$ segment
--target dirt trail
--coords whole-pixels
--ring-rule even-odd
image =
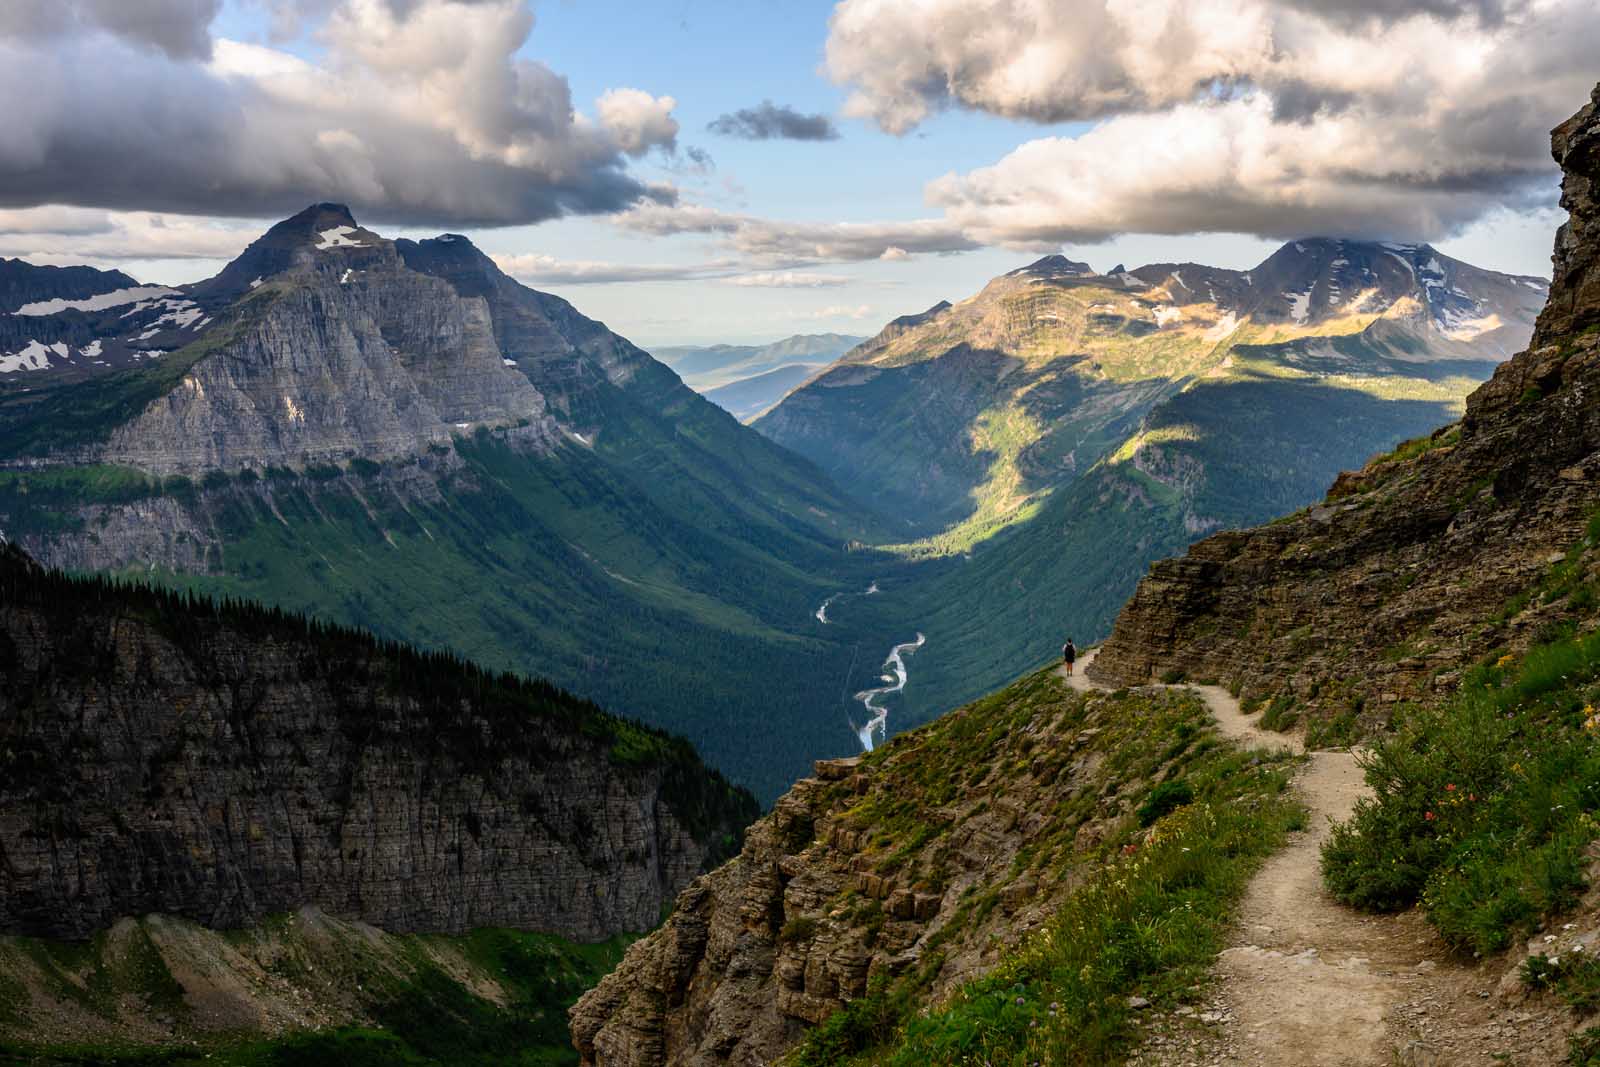
[[[1346,819],[1367,789],[1354,754],[1344,751],[1314,751],[1295,783],[1309,811],[1308,829],[1263,865],[1246,892],[1229,947],[1221,953],[1217,966],[1218,986],[1206,1011],[1151,1022],[1151,1035],[1137,1062],[1151,1066],[1174,1064],[1237,1064],[1255,1067],[1434,1067],[1507,1062],[1496,1057],[1513,1051],[1517,1063],[1545,1063],[1545,1050],[1531,1050],[1520,1017],[1506,1018],[1486,997],[1499,976],[1453,963],[1419,915],[1369,916],[1336,904],[1322,887],[1319,852],[1334,822]],[[1186,686],[1204,698],[1223,734],[1253,748],[1304,750],[1299,738],[1263,731],[1243,713],[1237,700],[1219,686]],[[1093,688],[1083,671],[1095,654],[1090,651],[1066,680],[1076,690]]]

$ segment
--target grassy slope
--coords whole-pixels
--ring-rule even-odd
[[[1323,878],[1336,897],[1358,908],[1388,912],[1420,905],[1448,944],[1465,957],[1486,957],[1517,948],[1537,932],[1559,929],[1592,884],[1594,843],[1600,839],[1600,636],[1600,517],[1597,512],[1584,535],[1535,587],[1510,596],[1501,614],[1512,618],[1533,602],[1551,610],[1536,644],[1520,655],[1493,651],[1463,677],[1457,697],[1439,708],[1400,707],[1372,748],[1365,771],[1374,792],[1334,834],[1323,852]],[[1590,1023],[1571,1039],[1571,1063],[1583,1067],[1600,1064],[1600,1027],[1591,1016],[1600,1005],[1600,961],[1581,951],[1527,957],[1521,975],[1530,990],[1553,990]]]
[[[1240,752],[1219,738],[1202,703],[1191,694],[1147,692],[1074,694],[1051,672],[1039,672],[967,708],[907,735],[872,756],[875,778],[889,781],[848,812],[871,834],[871,851],[902,883],[939,888],[942,837],[960,825],[961,813],[1007,791],[992,778],[1028,777],[1050,785],[1034,809],[1043,820],[1010,867],[973,886],[912,967],[893,981],[881,981],[811,1034],[789,1061],[803,1067],[839,1064],[1110,1063],[1135,1038],[1125,998],[1135,991],[1153,1000],[1192,1000],[1220,943],[1220,933],[1253,868],[1304,816],[1287,791],[1287,757]],[[1004,887],[1015,880],[1037,885],[1036,894],[1060,900],[1055,916],[1005,954],[998,966],[935,1004],[928,999],[947,954],[990,935]],[[851,910],[848,900],[820,907],[832,916]]]
[[[271,942],[270,966],[276,996],[296,987],[319,1009],[327,1010],[325,985],[331,981],[353,1016],[347,1023],[266,1038],[248,1033],[219,1033],[192,1025],[195,1010],[144,925],[111,952],[105,935],[81,946],[18,938],[0,939],[0,955],[26,960],[0,975],[0,1065],[158,1067],[306,1067],[337,1062],[353,1067],[400,1065],[404,1067],[547,1067],[578,1063],[566,1027],[566,1008],[619,961],[628,940],[578,946],[550,936],[499,929],[478,930],[464,936],[363,934],[337,927],[333,937],[296,938],[294,916],[284,916],[253,930],[191,935],[219,944],[220,968],[229,968],[221,943],[253,957],[252,942]],[[78,1016],[113,1026],[121,1013],[141,1012],[163,1021],[172,1033],[165,1041],[90,1040],[69,1044],[35,1044],[25,980]]]

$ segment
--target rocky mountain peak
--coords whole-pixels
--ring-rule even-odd
[[[1029,275],[1043,277],[1066,276],[1075,277],[1092,275],[1096,272],[1086,263],[1071,260],[1059,253],[1045,256],[1026,266],[1010,272],[1010,275]]]
[[[275,277],[299,269],[329,269],[341,276],[345,270],[370,268],[394,263],[393,243],[359,225],[347,206],[334,203],[318,203],[272,226],[215,277],[188,288],[191,295],[207,305],[231,302]]]

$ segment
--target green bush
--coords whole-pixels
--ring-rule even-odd
[[[1365,758],[1365,771],[1375,795],[1359,802],[1352,818],[1334,831],[1321,857],[1325,882],[1339,900],[1368,910],[1393,911],[1421,903],[1448,943],[1460,950],[1486,954],[1500,951],[1576,901],[1584,886],[1584,850],[1600,832],[1594,813],[1600,806],[1600,724],[1592,706],[1600,697],[1600,635],[1592,634],[1533,649],[1512,674],[1503,660],[1472,671],[1463,682],[1462,695],[1442,709],[1409,709]]]
[[[1181,778],[1161,783],[1152,790],[1136,813],[1141,827],[1148,827],[1159,819],[1180,807],[1192,803],[1194,799],[1193,788]]]

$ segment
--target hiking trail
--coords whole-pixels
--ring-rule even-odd
[[[1319,854],[1334,822],[1346,820],[1368,789],[1354,752],[1312,751],[1294,783],[1308,811],[1307,828],[1263,864],[1245,892],[1227,946],[1219,955],[1205,1009],[1180,1008],[1170,1016],[1142,1017],[1146,1042],[1130,1062],[1150,1067],[1235,1064],[1250,1067],[1435,1067],[1505,1063],[1508,1052],[1516,1063],[1555,1063],[1566,1046],[1545,1026],[1532,1033],[1527,1014],[1489,1000],[1500,975],[1455,961],[1418,911],[1395,915],[1369,915],[1337,904],[1322,886]],[[1179,684],[1204,700],[1223,735],[1247,747],[1305,752],[1299,737],[1265,731],[1242,712],[1239,701],[1219,686]],[[1079,656],[1074,675],[1057,670],[1075,690],[1098,688],[1083,674],[1098,650]]]

